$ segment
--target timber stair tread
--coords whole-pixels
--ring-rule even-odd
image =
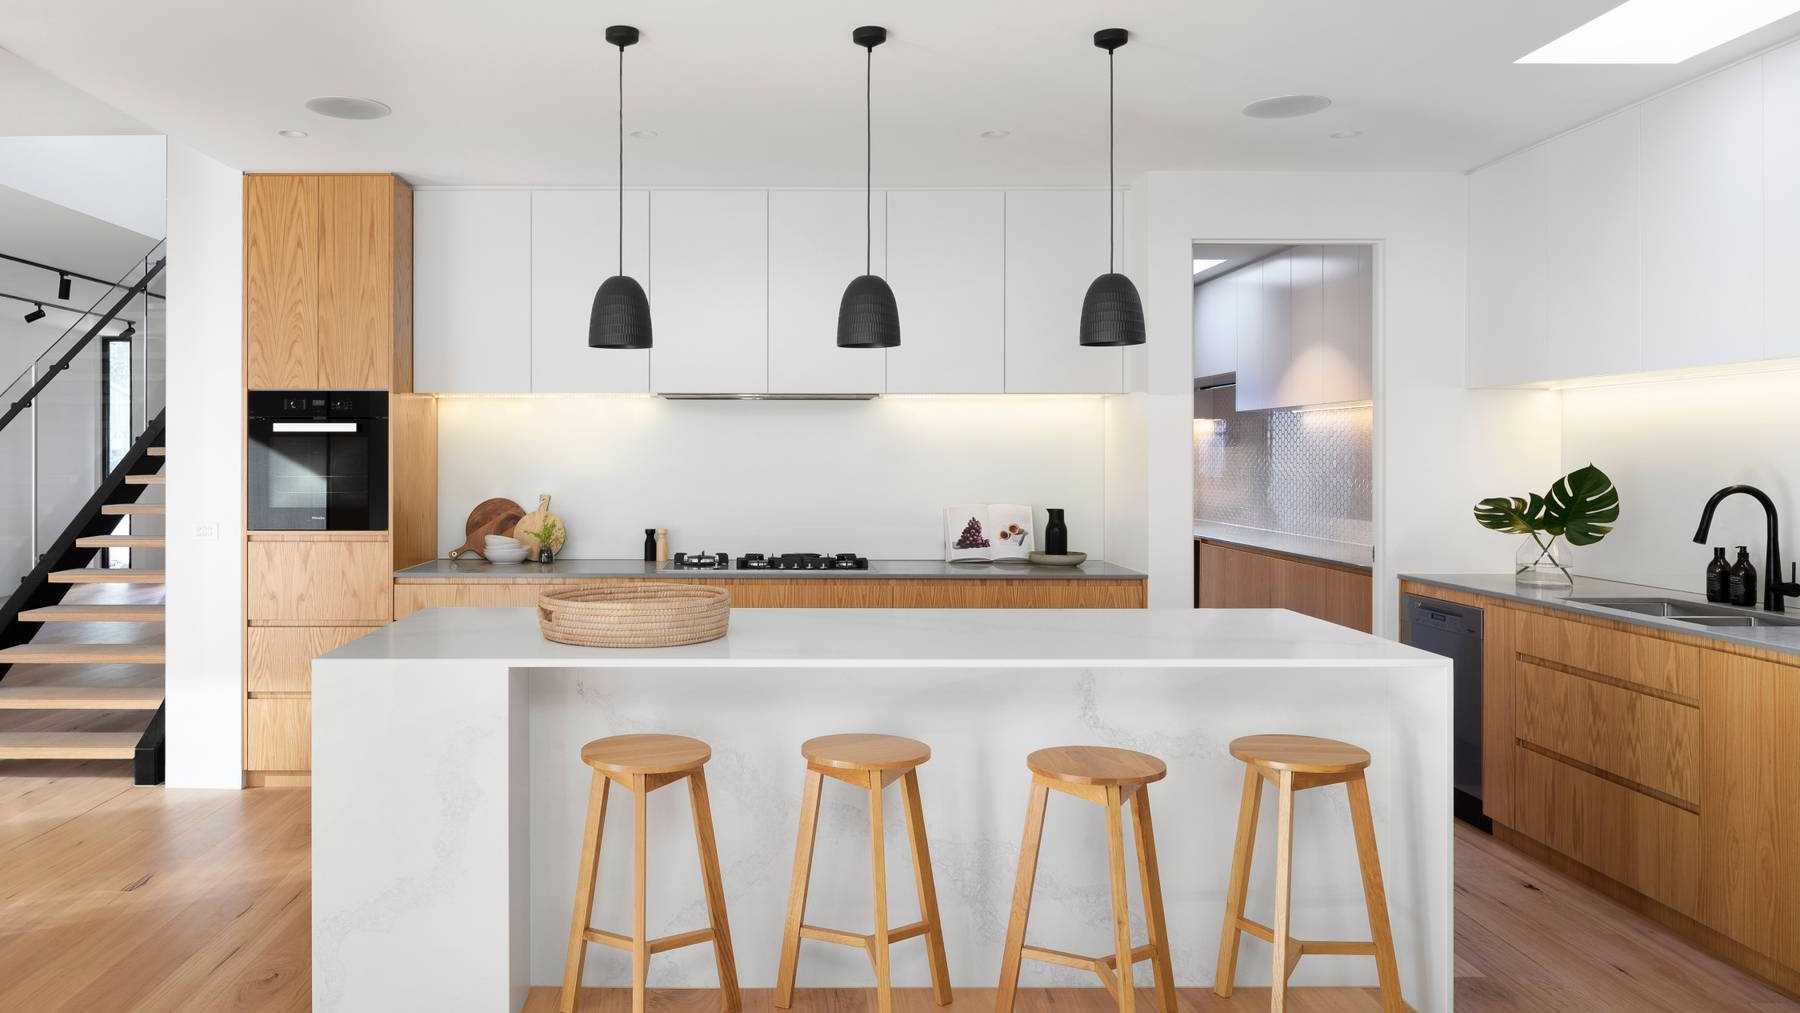
[[[162,473],[153,474],[130,474],[123,477],[126,485],[162,486],[167,484],[167,475]]]
[[[161,604],[61,604],[25,610],[18,615],[19,620],[30,622],[132,622],[137,623],[162,622],[165,618],[165,606]]]
[[[0,732],[0,759],[133,759],[137,745],[143,735],[141,731],[103,732]]]
[[[148,456],[161,458],[166,456],[166,447],[151,447],[146,449],[146,455]]]
[[[48,578],[51,583],[78,584],[118,583],[125,584],[164,584],[166,571],[158,569],[101,568],[82,568],[52,571]]]
[[[166,505],[159,503],[121,503],[117,504],[104,504],[100,510],[103,515],[121,516],[132,515],[161,515],[166,514]]]
[[[76,542],[77,547],[84,548],[163,548],[166,540],[161,536],[137,535],[80,536]]]
[[[69,686],[53,684],[15,687],[0,685],[0,710],[155,710],[163,704],[164,690],[160,687]]]
[[[88,644],[50,643],[41,644],[31,643],[0,649],[0,664],[161,664],[164,660],[164,644],[160,642],[142,643],[110,643]]]

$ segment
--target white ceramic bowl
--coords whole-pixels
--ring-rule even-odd
[[[503,564],[514,564],[522,562],[526,556],[526,548],[522,545],[517,545],[512,548],[490,546],[485,553],[490,563]]]
[[[494,535],[490,534],[485,537],[485,543],[488,548],[507,548],[515,546],[522,546],[523,543],[516,539],[506,536]]]

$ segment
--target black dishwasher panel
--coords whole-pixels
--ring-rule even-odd
[[[1491,822],[1482,812],[1483,665],[1483,614],[1480,609],[1417,595],[1405,595],[1403,604],[1401,640],[1409,645],[1453,660],[1453,779],[1456,817],[1491,833]]]

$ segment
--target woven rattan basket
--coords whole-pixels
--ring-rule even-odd
[[[720,638],[727,633],[731,603],[728,590],[692,584],[635,582],[623,586],[581,585],[545,593],[538,600],[539,629],[547,640],[572,645],[623,648],[662,647],[699,643]]]

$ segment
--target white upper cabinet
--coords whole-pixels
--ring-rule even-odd
[[[1764,355],[1770,358],[1800,356],[1800,258],[1800,156],[1800,45],[1791,45],[1763,57],[1764,123],[1765,205],[1765,299]]]
[[[1372,396],[1374,291],[1373,246],[1361,245],[1319,246],[1323,287],[1324,341],[1312,351],[1318,366],[1317,404],[1371,400]]]
[[[1271,364],[1277,375],[1274,398],[1275,406],[1290,407],[1320,403],[1323,378],[1321,371],[1328,334],[1325,299],[1324,249],[1318,245],[1297,246],[1287,254],[1290,275],[1286,304],[1288,344],[1281,352],[1286,358]]]
[[[1228,277],[1238,279],[1238,294],[1233,301],[1237,309],[1236,377],[1235,404],[1238,410],[1257,410],[1273,407],[1275,382],[1264,349],[1269,340],[1268,331],[1270,324],[1268,291],[1274,279],[1274,258],[1270,257],[1238,270]]]
[[[888,392],[947,393],[997,393],[1005,391],[1005,194],[998,191],[895,191],[888,194],[888,278],[897,296],[902,344],[887,353]]]
[[[651,266],[650,300],[654,330],[650,364],[652,390],[661,393],[762,393],[768,391],[768,194],[760,190],[658,190],[652,195]]]
[[[1546,184],[1545,224],[1547,368],[1539,379],[1597,376],[1635,371],[1641,362],[1639,272],[1640,205],[1637,166],[1641,112],[1631,109],[1548,142],[1543,146]]]
[[[1086,291],[1094,279],[1108,270],[1108,198],[1103,191],[1018,191],[1005,193],[1004,310],[1005,391],[1032,393],[1115,393],[1122,390],[1122,349],[1083,346],[1079,344],[1080,315]],[[1117,217],[1121,208],[1115,196],[1110,212]]]
[[[1546,286],[1547,282],[1545,150],[1540,146],[1474,173],[1469,179],[1469,219],[1467,381],[1474,386],[1504,386],[1546,379],[1555,374],[1549,356]]]
[[[769,196],[769,305],[768,390],[780,393],[882,393],[886,388],[886,349],[840,349],[835,342],[839,306],[845,287],[865,270],[865,195],[857,191],[772,191]],[[886,275],[885,196],[873,195],[872,268],[875,275]]]
[[[650,351],[589,348],[586,341],[593,298],[602,282],[619,272],[618,193],[589,190],[544,190],[531,193],[531,299],[531,391],[543,393],[590,392],[648,392]],[[644,191],[625,192],[624,272],[649,290],[649,194]],[[651,304],[653,341],[660,338],[659,306]]]
[[[1234,300],[1239,287],[1234,275],[1223,275],[1194,287],[1194,376],[1198,378],[1233,372],[1236,367],[1236,308]]]
[[[1762,60],[1752,60],[1691,83],[1648,102],[1642,108],[1642,152],[1639,166],[1642,215],[1640,301],[1642,311],[1643,369],[1650,370],[1756,359],[1763,351],[1764,197]],[[1776,183],[1792,187],[1791,177]],[[1790,106],[1782,115],[1795,116]]]
[[[531,388],[531,192],[512,190],[421,190],[414,194],[414,389],[421,393],[494,392],[528,392]]]

